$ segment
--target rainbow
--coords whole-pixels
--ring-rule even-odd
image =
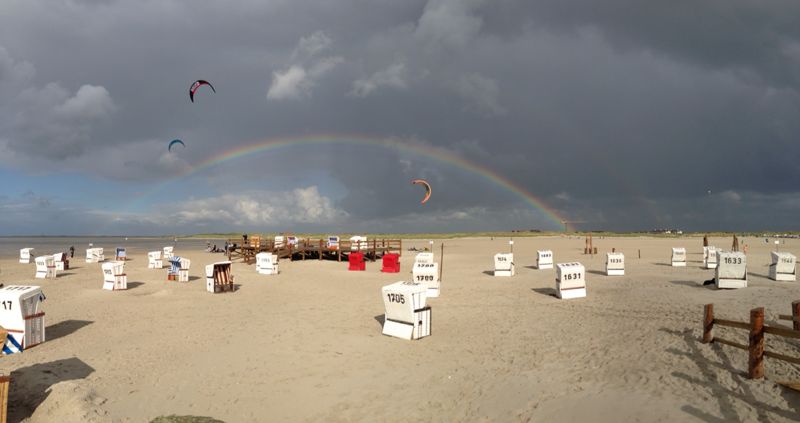
[[[477,175],[510,192],[522,199],[536,210],[541,212],[556,228],[560,228],[564,219],[553,209],[549,207],[541,200],[516,183],[483,165],[470,161],[455,153],[444,149],[411,141],[388,138],[382,139],[355,135],[313,135],[315,136],[287,137],[264,140],[238,147],[228,151],[213,156],[185,168],[177,176],[168,179],[149,192],[147,196],[158,190],[160,186],[170,183],[176,180],[188,177],[202,171],[230,161],[265,152],[311,145],[348,145],[386,148],[408,153],[451,165]]]

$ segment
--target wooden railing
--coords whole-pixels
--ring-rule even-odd
[[[779,319],[793,321],[793,329],[770,326],[764,325],[764,307],[757,308],[750,310],[750,323],[715,318],[713,304],[705,304],[703,323],[703,343],[710,343],[715,342],[748,351],[749,355],[748,368],[748,377],[752,379],[760,379],[764,377],[764,357],[768,357],[791,363],[800,365],[800,358],[789,356],[766,349],[765,335],[770,334],[793,339],[800,339],[800,301],[794,301],[792,305],[792,315],[779,315]],[[749,331],[749,341],[747,345],[726,339],[713,336],[713,329],[715,325],[747,330]]]
[[[373,261],[377,258],[379,254],[394,253],[402,255],[402,239],[374,239],[363,241],[339,240],[338,248],[330,249],[327,245],[327,239],[299,239],[296,245],[290,245],[286,239],[282,246],[276,246],[274,240],[251,236],[246,244],[243,239],[228,239],[228,245],[237,244],[236,248],[228,248],[228,260],[242,259],[245,263],[249,264],[255,260],[255,254],[262,252],[272,252],[282,258],[293,259],[296,255],[304,261],[308,255],[315,256],[320,260],[326,257],[334,256],[341,262],[343,254],[348,254],[352,251],[358,251],[362,252]]]

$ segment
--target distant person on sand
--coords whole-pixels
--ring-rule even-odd
[[[248,235],[247,234],[243,234],[243,243],[246,244],[248,239]]]
[[[70,252],[70,257],[73,258],[74,258],[74,253],[75,249],[74,246],[70,246],[69,250]]]

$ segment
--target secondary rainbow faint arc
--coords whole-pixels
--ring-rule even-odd
[[[561,227],[564,219],[553,209],[518,184],[483,165],[468,160],[455,153],[436,147],[417,143],[392,139],[371,138],[362,136],[320,135],[312,136],[277,138],[265,140],[246,145],[215,155],[195,164],[175,177],[166,180],[161,186],[177,179],[188,177],[201,171],[229,161],[264,152],[307,145],[329,144],[334,145],[351,145],[388,148],[411,153],[427,158],[446,163],[467,171],[481,176],[522,198],[535,209],[541,211],[557,228]],[[158,186],[152,192],[158,190]]]

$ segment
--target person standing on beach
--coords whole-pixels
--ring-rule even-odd
[[[70,258],[74,258],[74,253],[75,249],[74,246],[70,246],[69,250],[70,252]]]

